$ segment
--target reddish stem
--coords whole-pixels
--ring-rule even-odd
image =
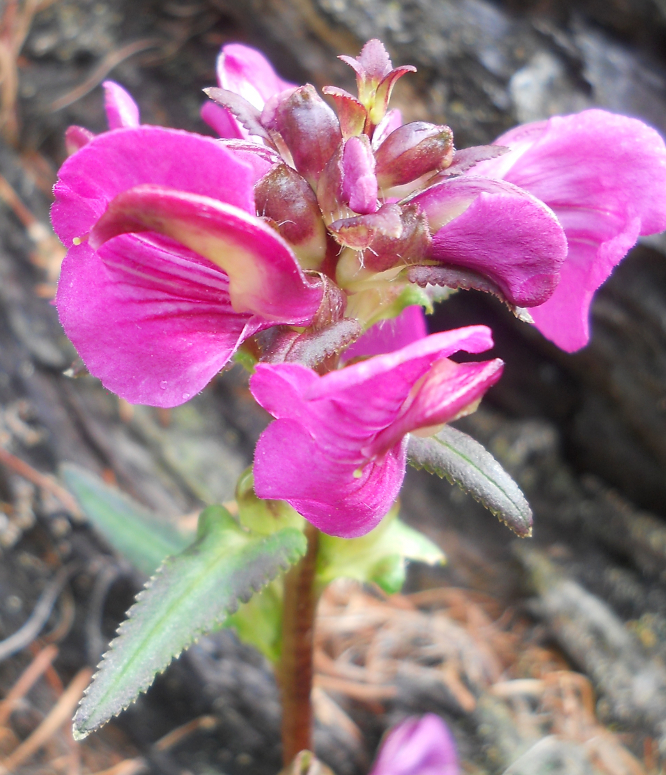
[[[313,716],[311,697],[313,674],[313,646],[314,622],[317,600],[314,587],[319,531],[308,523],[305,530],[308,546],[305,556],[286,573],[284,584],[284,600],[282,634],[282,657],[277,669],[282,697],[282,728],[283,760],[286,767],[301,750],[312,750]]]

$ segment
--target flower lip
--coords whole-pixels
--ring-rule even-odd
[[[87,234],[115,196],[137,185],[149,184],[162,185],[182,191],[214,198],[254,214],[253,175],[252,168],[215,139],[178,130],[143,125],[136,128],[125,128],[102,134],[94,138],[78,152],[66,160],[59,171],[59,178],[54,189],[55,201],[51,211],[52,222],[58,236],[66,246],[71,246],[73,239]]]
[[[328,374],[318,380],[310,387],[305,395],[306,400],[317,400],[342,389],[352,389],[369,378],[389,372],[404,363],[437,353],[439,358],[446,357],[461,350],[475,354],[483,352],[493,347],[492,332],[487,326],[477,325],[445,332],[437,333],[416,341],[399,350],[375,357],[368,361],[358,363]]]
[[[277,419],[261,435],[255,454],[255,491],[259,497],[283,499],[324,532],[345,537],[361,536],[373,528],[389,510],[400,488],[405,472],[406,433],[419,427],[430,427],[450,419],[477,402],[501,374],[501,361],[455,364],[446,357],[456,351],[481,352],[493,345],[489,328],[477,326],[427,336],[393,353],[379,355],[322,376],[298,364],[258,364],[249,386],[256,400]]]
[[[118,195],[95,225],[90,235],[90,247],[97,248],[119,234],[141,232],[156,232],[172,239],[203,256],[224,270],[230,278],[229,290],[232,305],[237,312],[253,313],[274,322],[309,323],[317,311],[322,297],[322,286],[310,283],[301,270],[293,253],[285,241],[272,229],[257,218],[235,207],[211,198],[170,189],[164,186],[144,185],[135,187]]]
[[[523,188],[552,208],[563,227],[568,244],[568,256],[561,269],[561,279],[552,296],[531,310],[535,324],[542,334],[566,351],[572,352],[584,346],[589,340],[589,310],[593,295],[640,236],[666,230],[666,145],[657,132],[638,120],[595,109],[568,116],[556,116],[547,120],[517,127],[498,138],[496,143],[509,147],[509,152],[499,158],[478,163],[472,174],[503,179]]]
[[[444,265],[466,268],[487,276],[498,286],[508,303],[520,307],[531,307],[543,303],[554,291],[559,279],[559,273],[567,254],[567,243],[564,232],[555,214],[541,201],[524,190],[505,181],[469,176],[460,176],[436,185],[411,197],[408,201],[417,205],[426,213],[433,235],[429,258]]]

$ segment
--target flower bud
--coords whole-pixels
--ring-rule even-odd
[[[350,137],[345,143],[342,158],[342,201],[349,206],[351,210],[360,214],[368,214],[377,211],[377,202],[378,186],[375,174],[375,159],[367,136]]]
[[[326,232],[315,194],[306,180],[294,170],[284,163],[276,166],[261,179],[255,187],[255,201],[258,214],[273,221],[278,232],[290,244],[303,269],[318,269],[324,260],[326,252]]]
[[[375,126],[379,124],[386,114],[388,104],[394,84],[400,77],[408,72],[415,72],[416,68],[412,66],[393,67],[387,52],[382,43],[377,38],[367,42],[363,48],[359,57],[353,58],[346,56],[338,57],[356,71],[359,100],[367,110],[370,123]]]
[[[389,135],[376,151],[376,173],[380,188],[384,189],[409,183],[428,173],[444,169],[450,165],[454,154],[453,135],[449,127],[417,121],[400,126]]]
[[[419,207],[408,203],[400,207],[401,230],[398,238],[392,238],[386,233],[378,233],[365,256],[365,265],[367,269],[377,272],[382,272],[395,266],[419,263],[428,257],[431,247],[431,238],[426,215],[421,211]]]
[[[262,125],[268,129],[279,133],[291,154],[296,169],[314,186],[321,172],[335,151],[341,139],[339,122],[334,112],[319,96],[312,85],[308,84],[291,91],[284,92],[266,103],[262,116]]]

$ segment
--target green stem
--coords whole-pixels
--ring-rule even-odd
[[[317,601],[314,585],[319,537],[319,531],[308,523],[305,532],[308,542],[308,548],[304,557],[285,574],[282,632],[282,657],[277,669],[282,697],[282,728],[283,760],[286,767],[301,750],[312,750],[313,716],[311,697],[313,674],[313,646],[314,624]]]

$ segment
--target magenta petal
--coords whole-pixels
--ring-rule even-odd
[[[109,129],[113,129],[134,127],[138,127],[140,123],[140,118],[138,106],[128,92],[118,84],[112,81],[106,81],[102,84],[105,92],[105,108]]]
[[[118,195],[91,231],[90,246],[97,248],[119,234],[146,231],[159,233],[176,241],[203,256],[224,270],[229,275],[229,291],[233,308],[238,312],[255,313],[267,320],[285,323],[309,323],[319,307],[323,287],[309,283],[301,270],[293,253],[287,244],[276,232],[255,216],[212,198],[194,195],[160,186],[136,186]]]
[[[618,219],[617,226],[636,217],[641,219],[641,236],[666,230],[666,146],[658,133],[639,120],[594,109],[573,115],[554,117],[546,121],[519,127],[498,138],[496,144],[510,146],[511,152],[495,160],[479,163],[473,174],[501,177],[525,189],[554,209],[576,207],[609,215]]]
[[[383,741],[374,764],[369,775],[460,775],[455,742],[450,732],[442,720],[434,714],[427,714],[420,718],[416,717],[408,718],[388,732]]]
[[[352,462],[338,462],[327,455],[301,424],[285,419],[273,422],[260,437],[255,450],[254,475],[255,492],[262,498],[285,500],[319,529],[328,534],[351,538],[365,534],[375,527],[391,507],[399,493],[405,473],[405,444],[391,450],[379,464],[371,462],[365,466],[359,479],[354,476],[356,465]]]
[[[376,437],[371,448],[381,450],[394,443],[407,433],[423,429],[433,429],[454,419],[481,399],[487,390],[500,379],[504,363],[498,359],[486,362],[458,364],[446,359],[437,362],[428,372],[406,409],[387,430]]]
[[[312,523],[329,533],[350,538],[368,532],[388,511],[399,490],[404,475],[405,433],[414,429],[414,422],[443,421],[480,397],[479,380],[468,380],[466,387],[456,374],[451,384],[442,378],[442,368],[470,375],[474,369],[493,368],[488,364],[454,364],[445,358],[459,349],[477,353],[492,346],[490,331],[482,325],[428,336],[392,353],[378,356],[322,376],[298,364],[258,364],[249,386],[257,402],[277,419],[262,435],[256,449],[254,471],[256,493],[261,497],[286,500]]]
[[[228,361],[242,340],[256,332],[263,324],[247,315],[239,315],[232,310],[228,293],[228,279],[220,270],[178,245],[123,235],[94,253],[85,243],[70,250],[63,263],[56,302],[62,324],[90,372],[101,380],[106,387],[131,402],[166,407],[179,405],[201,390]]]
[[[257,50],[241,44],[229,44],[223,47],[217,61],[217,72],[219,85],[223,88],[241,95],[260,111],[268,99],[275,94],[296,86],[278,76],[269,61]]]
[[[589,340],[589,310],[595,292],[610,274],[613,268],[635,244],[639,235],[640,221],[637,217],[618,235],[600,243],[574,237],[569,232],[569,253],[561,271],[561,280],[552,297],[542,305],[530,309],[535,325],[543,335],[566,352],[573,352],[585,346]]]
[[[359,137],[351,137],[345,143],[342,158],[342,191],[343,199],[354,212],[362,214],[374,213],[377,209],[378,182],[375,173],[375,159],[367,136],[363,135]]]
[[[470,268],[491,278],[500,288],[509,302],[518,306],[533,306],[544,302],[553,292],[559,280],[559,271],[568,250],[563,230],[553,212],[537,199],[521,189],[506,182],[469,176],[457,178],[432,187],[411,199],[425,211],[433,231],[432,258],[444,264]]]
[[[65,144],[68,155],[72,155],[90,142],[95,136],[95,134],[86,128],[75,125],[70,125],[65,132]]]
[[[666,230],[666,147],[658,133],[638,120],[598,110],[589,110],[581,113],[518,127],[499,138],[496,143],[510,147],[511,151],[500,158],[478,164],[473,173],[503,178],[527,190],[551,207],[563,226],[569,245],[569,256],[563,268],[560,284],[551,298],[531,311],[538,329],[562,349],[573,351],[585,345],[589,338],[588,310],[594,293],[640,236]]]
[[[89,232],[115,196],[128,189],[143,184],[165,185],[182,191],[214,198],[254,214],[253,171],[218,141],[191,133],[146,125],[133,129],[124,129],[99,135],[65,162],[59,172],[59,179],[54,189],[55,201],[51,213],[54,229],[63,243],[71,247],[73,238],[82,238]]]
[[[383,354],[395,351],[427,336],[427,329],[424,312],[420,306],[415,305],[406,308],[402,313],[395,318],[381,321],[374,325],[345,351],[344,358],[347,362],[353,358]]]
[[[221,138],[230,139],[242,139],[245,135],[240,125],[228,110],[218,105],[211,101],[208,101],[202,105],[200,112],[201,117]]]
[[[257,50],[241,44],[228,44],[222,48],[217,61],[217,74],[219,86],[241,96],[260,112],[270,97],[295,85],[281,79],[275,72],[269,61]],[[225,117],[204,106],[202,116],[222,137],[233,138],[248,138],[252,135],[227,111],[214,105]]]

